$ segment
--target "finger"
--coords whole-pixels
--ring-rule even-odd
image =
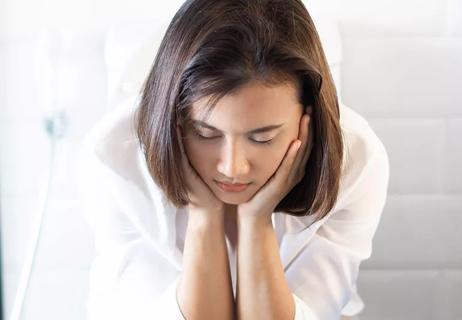
[[[292,142],[283,158],[283,159],[273,175],[265,184],[264,192],[260,191],[255,196],[256,198],[261,197],[271,198],[271,194],[276,195],[281,193],[281,188],[285,192],[286,186],[288,182],[288,177],[290,173],[293,162],[296,156],[298,150],[301,144],[300,140],[297,139]]]
[[[275,176],[275,179],[283,181],[285,183],[290,176],[295,159],[296,159],[297,153],[301,146],[301,142],[298,138],[297,140],[293,141],[290,146],[284,157],[282,162]]]

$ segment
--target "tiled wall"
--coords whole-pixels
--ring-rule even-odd
[[[462,1],[374,1],[374,5],[365,1],[345,1],[340,16],[344,53],[342,69],[342,92],[344,102],[362,114],[385,144],[390,158],[390,193],[376,236],[372,257],[361,266],[358,289],[367,306],[359,319],[462,319],[462,307],[460,298],[462,291],[462,137],[462,99],[459,93],[462,86]]]
[[[451,320],[462,319],[462,232],[462,100],[460,93],[462,78],[462,0],[344,1],[312,2],[336,15],[339,21],[343,42],[343,58],[341,78],[342,100],[365,117],[384,143],[389,154],[391,167],[390,194],[376,235],[372,257],[361,266],[358,289],[367,306],[359,319],[426,319]],[[76,148],[83,134],[106,110],[106,78],[103,60],[103,37],[89,33],[74,39],[60,54],[57,96],[58,106],[66,109],[69,121],[65,137],[59,144],[51,199],[45,218],[35,267],[22,319],[84,319],[84,301],[88,287],[88,267],[93,254],[92,237],[82,219],[79,202],[76,196],[74,170]],[[31,54],[34,49],[34,36],[19,36],[11,38],[0,38],[0,136],[2,240],[6,291],[6,316],[10,313],[20,270],[39,207],[39,191],[46,176],[49,145],[43,126],[41,110],[37,106],[37,85],[35,79],[35,63]]]

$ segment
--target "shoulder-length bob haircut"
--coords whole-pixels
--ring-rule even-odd
[[[150,174],[169,200],[177,207],[182,207],[190,203],[181,166],[181,146],[183,135],[177,128],[188,122],[192,103],[206,96],[210,102],[207,110],[211,110],[220,98],[235,91],[254,80],[268,86],[293,81],[299,89],[299,100],[304,107],[312,106],[311,122],[314,134],[313,147],[305,169],[305,176],[277,205],[274,212],[282,212],[295,216],[313,215],[318,220],[323,218],[335,205],[338,193],[343,154],[343,144],[339,118],[339,108],[336,90],[316,28],[307,10],[301,0],[187,0],[178,11],[170,23],[158,50],[154,63],[140,91],[140,103],[134,115],[135,128]]]

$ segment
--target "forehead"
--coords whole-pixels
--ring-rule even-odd
[[[270,86],[266,86],[257,82],[252,82],[234,93],[225,96],[220,99],[212,109],[208,117],[206,117],[206,105],[209,100],[208,96],[195,102],[191,109],[191,119],[203,121],[223,131],[236,132],[243,132],[259,126],[269,125],[279,122],[286,122],[292,119],[298,119],[302,112],[302,108],[298,99],[299,95],[298,89],[294,84],[286,83]]]

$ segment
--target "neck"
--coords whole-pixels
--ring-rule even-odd
[[[225,206],[224,210],[225,216],[236,216],[237,212],[237,205],[227,204],[225,204]]]

